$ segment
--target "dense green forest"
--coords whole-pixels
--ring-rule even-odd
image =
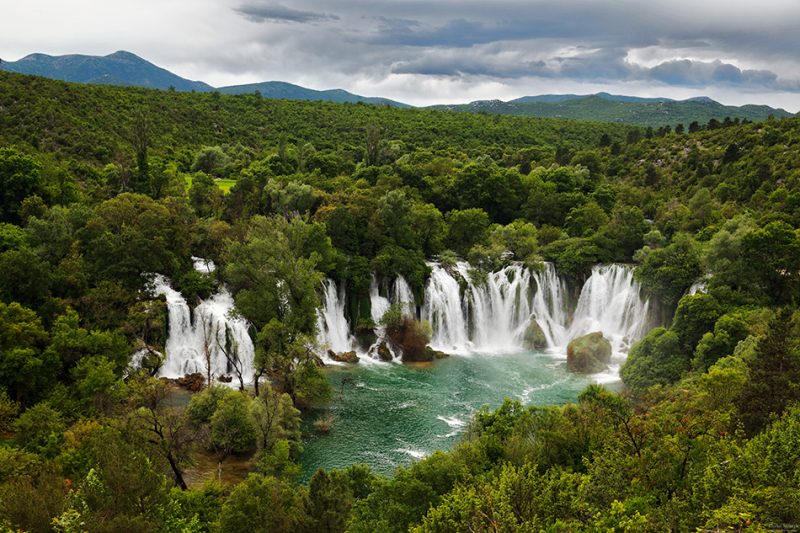
[[[77,85],[0,71],[0,531],[620,531],[792,529],[800,522],[800,347],[800,118],[750,123],[714,120],[673,130],[551,119],[492,116],[350,104],[273,101],[257,97]],[[632,262],[645,291],[663,304],[663,323],[633,347],[621,372],[625,388],[618,393],[590,385],[573,404],[529,407],[509,400],[499,410],[477,412],[460,445],[400,468],[389,479],[358,465],[313,475],[308,483],[301,482],[302,420],[307,410],[337,399],[311,350],[322,276],[346,282],[355,328],[372,325],[365,306],[371,275],[404,275],[416,293],[422,291],[433,256],[443,263],[467,258],[478,275],[519,260],[536,269],[545,260],[579,282],[595,263]],[[155,378],[168,333],[164,298],[153,295],[150,273],[164,274],[193,302],[226,284],[240,313],[252,325],[257,374],[254,390],[210,384],[182,401],[174,385]],[[241,481],[193,483],[186,471],[203,458],[220,469],[240,457],[252,458],[252,471]],[[425,328],[389,316],[387,326],[411,328],[424,346]],[[193,269],[193,255],[216,262],[213,276]],[[147,350],[140,368],[130,368],[131,353]],[[687,289],[705,279],[705,289],[689,295]]]

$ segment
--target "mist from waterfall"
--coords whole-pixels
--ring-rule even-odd
[[[209,366],[212,379],[231,375],[235,385],[240,374],[245,383],[252,382],[254,350],[247,323],[243,318],[230,315],[235,306],[231,294],[223,288],[207,300],[201,301],[192,311],[182,294],[172,288],[167,278],[158,275],[153,278],[154,294],[165,296],[168,308],[169,332],[166,344],[166,359],[160,369],[159,375],[168,378],[176,378],[192,373],[208,374]]]

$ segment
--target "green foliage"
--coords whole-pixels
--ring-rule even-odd
[[[34,159],[11,148],[0,148],[0,202],[0,221],[15,223],[20,222],[20,206],[25,198],[42,192],[42,185],[40,175],[40,167]]]
[[[470,248],[475,244],[482,241],[486,236],[490,221],[487,213],[481,209],[477,208],[472,208],[463,210],[454,210],[448,213],[446,219],[449,226],[449,231],[447,240],[449,247],[458,253],[465,255]]]
[[[300,243],[291,241],[291,223],[280,217],[254,217],[243,241],[229,241],[227,245],[225,277],[235,295],[236,307],[258,330],[274,319],[280,320],[299,333],[314,333],[316,326],[316,309],[319,303],[316,291],[322,278],[315,269],[319,256],[312,253],[308,256],[301,255],[305,250],[299,247]]]
[[[15,442],[21,447],[32,452],[49,457],[54,457],[59,451],[63,438],[63,433],[66,427],[61,414],[46,403],[39,403],[25,410],[19,418],[14,422],[13,427],[15,434]]]
[[[644,248],[640,266],[636,269],[635,274],[644,287],[655,295],[670,308],[675,305],[686,291],[702,274],[700,258],[695,245],[691,238],[685,234],[677,234],[667,247],[654,249]]]
[[[683,373],[689,369],[689,359],[682,350],[678,335],[674,331],[663,328],[657,328],[650,331],[645,338],[640,341],[631,349],[627,359],[620,371],[620,375],[626,385],[634,389],[645,389],[654,385],[665,385],[677,382]]]
[[[269,533],[280,531],[297,531],[305,528],[306,518],[304,510],[304,491],[286,481],[274,477],[251,474],[235,487],[222,507],[218,520],[219,531],[247,531]]]

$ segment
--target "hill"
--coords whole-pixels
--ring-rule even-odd
[[[180,91],[212,92],[216,90],[224,94],[241,94],[258,92],[265,98],[311,101],[325,101],[343,103],[355,103],[360,102],[379,105],[388,105],[398,107],[410,107],[402,103],[379,97],[366,97],[350,93],[342,89],[316,90],[284,82],[274,81],[216,88],[204,82],[185,79],[130,52],[120,51],[106,56],[74,55],[53,56],[37,53],[29,55],[15,62],[0,62],[0,70],[39,76],[56,80],[101,85],[128,86],[166,90],[171,88]]]
[[[500,116],[489,119],[480,115],[354,104],[258,99],[253,94],[227,95],[212,92],[198,93],[157,91],[147,89],[75,84],[4,72],[0,74],[0,143],[29,145],[64,155],[93,154],[92,159],[104,164],[130,155],[130,133],[136,114],[141,113],[147,117],[153,153],[158,153],[207,145],[231,143],[256,148],[284,137],[290,142],[312,143],[318,150],[363,146],[366,126],[379,125],[383,139],[400,142],[407,147],[456,146],[469,153],[488,153],[497,145],[544,150],[551,154],[557,145],[568,145],[575,149],[595,146],[604,132],[619,140],[625,138],[631,126],[559,120]]]
[[[759,105],[726,106],[706,97],[702,97],[679,101],[663,98],[642,98],[599,93],[592,95],[552,95],[530,96],[506,102],[498,100],[477,101],[461,105],[432,106],[436,109],[452,111],[522,116],[579,119],[632,124],[655,127],[682,124],[686,126],[692,122],[705,123],[712,119],[721,120],[725,118],[759,121],[764,120],[771,115],[780,118],[794,116],[787,111]]]
[[[277,99],[308,101],[322,101],[340,103],[356,103],[360,102],[378,105],[387,105],[397,107],[412,107],[403,103],[384,98],[360,96],[341,89],[317,90],[307,88],[286,82],[273,81],[259,83],[222,87],[217,90],[224,94],[251,94],[257,91],[263,97]]]
[[[0,67],[8,71],[45,77],[58,80],[92,84],[145,87],[165,90],[171,87],[180,91],[210,91],[214,88],[204,82],[188,80],[153,64],[132,53],[119,51],[106,56],[75,55],[53,56],[42,54],[31,54],[15,62],[3,62]]]

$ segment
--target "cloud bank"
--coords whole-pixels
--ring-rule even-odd
[[[417,0],[297,0],[289,1],[255,0],[109,0],[99,4],[90,0],[76,0],[66,7],[60,0],[21,0],[0,19],[0,57],[13,60],[32,52],[104,54],[119,49],[127,49],[179,74],[218,85],[280,79],[316,88],[340,87],[364,94],[384,96],[417,104],[460,102],[483,98],[510,98],[537,93],[603,91],[650,96],[685,97],[707,95],[729,104],[766,103],[800,111],[800,33],[795,29],[800,16],[800,3],[795,0],[737,1],[641,0],[458,0],[421,1]]]

